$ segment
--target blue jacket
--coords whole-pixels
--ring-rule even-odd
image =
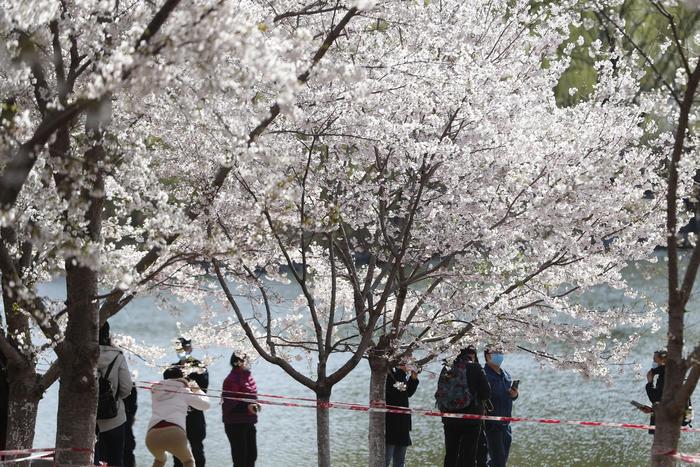
[[[505,369],[501,368],[500,374],[495,371],[487,364],[484,365],[485,373],[491,389],[491,400],[494,410],[487,415],[510,417],[512,413],[513,399],[510,394],[510,390],[512,383],[512,379],[510,375]],[[486,424],[507,424],[510,422],[503,422],[487,421]]]

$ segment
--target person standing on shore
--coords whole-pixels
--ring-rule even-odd
[[[470,345],[462,350],[449,368],[443,368],[438,383],[438,389],[436,393],[436,399],[439,409],[443,412],[481,415],[485,414],[484,403],[490,396],[491,391],[483,369],[476,361],[476,348]],[[447,417],[442,418],[445,441],[445,448],[444,467],[475,467],[479,458],[479,449],[482,421]],[[441,382],[452,380],[451,389],[441,387]],[[451,403],[446,402],[451,399],[459,408],[450,407]],[[466,405],[460,404],[458,399],[469,400]],[[453,391],[461,388],[461,394],[453,394]]]
[[[387,413],[385,417],[386,461],[386,467],[393,463],[393,467],[404,467],[407,449],[412,443],[410,436],[412,426],[411,413]],[[409,408],[409,398],[413,396],[418,386],[419,382],[416,371],[409,371],[405,364],[391,369],[386,378],[385,400],[387,405]]]
[[[222,420],[225,427],[225,432],[230,443],[231,455],[234,467],[254,467],[257,457],[256,426],[260,405],[250,401],[257,400],[257,385],[251,373],[246,355],[233,353],[230,359],[232,369],[224,381],[223,386]],[[248,399],[243,401],[237,399]]]
[[[661,400],[663,393],[665,378],[665,367],[667,355],[667,351],[662,349],[654,352],[651,369],[646,373],[647,382],[645,388],[648,398],[652,405],[651,415],[649,425],[654,426],[655,424],[655,416],[653,412],[653,406]],[[652,434],[654,433],[654,429],[650,429],[648,433]],[[653,380],[656,376],[656,381]]]
[[[190,381],[195,381],[202,392],[206,393],[209,385],[209,375],[206,366],[199,360],[192,357],[192,344],[191,340],[184,337],[179,337],[176,342],[176,349],[179,360],[172,365],[181,369],[185,378]],[[206,437],[206,421],[203,411],[190,406],[186,420],[186,432],[195,461],[196,467],[205,467],[205,458],[203,442]],[[176,456],[174,462],[174,467],[182,467],[182,464]]]
[[[513,385],[513,381],[510,375],[502,366],[504,359],[504,353],[487,348],[484,352],[486,362],[484,370],[491,389],[491,401],[494,408],[487,415],[506,417],[512,416],[512,402],[518,398],[518,391]],[[507,464],[512,438],[510,422],[504,421],[495,421],[487,420],[485,424],[485,431],[490,460],[490,467],[505,467]]]
[[[97,366],[98,374],[103,378],[108,380],[111,385],[112,394],[116,402],[116,416],[108,418],[97,418],[98,435],[95,450],[95,463],[104,462],[111,466],[122,467],[124,462],[125,433],[127,417],[123,401],[131,392],[133,385],[130,372],[123,354],[118,348],[112,346],[109,323],[105,322],[99,332],[99,346],[100,352]]]

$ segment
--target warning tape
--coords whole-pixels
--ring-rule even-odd
[[[19,458],[6,460],[0,460],[0,464],[8,464],[17,463],[30,460],[37,459],[53,458],[53,453],[43,454],[39,453],[37,454],[31,454],[31,455]]]
[[[0,450],[0,465],[12,464],[27,461],[38,459],[52,459],[57,451],[67,452],[93,452],[93,450],[88,448],[32,448],[29,449]],[[59,464],[53,463],[52,466],[57,467],[67,466],[69,464]],[[19,456],[20,455],[25,457],[6,459],[9,457]]]
[[[675,459],[685,463],[696,464],[700,464],[700,454],[690,454],[680,453],[676,451],[670,451],[668,452],[655,454],[658,455],[671,457]]]
[[[653,425],[629,423],[623,423],[599,421],[584,421],[527,417],[508,417],[484,415],[461,413],[450,413],[427,409],[399,407],[374,402],[369,405],[351,403],[323,402],[312,399],[313,403],[283,402],[247,397],[225,395],[221,396],[202,393],[201,396],[217,399],[224,399],[275,406],[305,408],[329,408],[374,413],[392,413],[447,418],[490,421],[535,423],[553,425],[564,425],[645,430],[654,429]],[[688,432],[700,432],[700,428],[681,427],[681,431]],[[159,388],[159,391],[177,393],[188,393],[184,391]],[[140,388],[151,390],[152,386],[139,385]]]

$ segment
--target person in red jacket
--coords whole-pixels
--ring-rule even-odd
[[[250,372],[246,356],[233,353],[230,360],[232,370],[223,382],[223,399],[222,416],[226,434],[229,440],[234,467],[253,467],[257,458],[256,433],[257,413],[260,409],[259,403],[237,400],[242,399],[257,400],[257,388],[256,383]]]

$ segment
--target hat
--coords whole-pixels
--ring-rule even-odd
[[[235,352],[231,354],[230,363],[232,367],[239,366],[240,363],[245,362],[246,358],[246,354],[242,354],[238,355]]]
[[[181,347],[191,347],[191,339],[188,339],[184,337],[180,337],[176,340],[178,341]]]
[[[654,352],[655,357],[656,356],[658,356],[665,359],[667,356],[667,350],[665,349],[660,349]]]

